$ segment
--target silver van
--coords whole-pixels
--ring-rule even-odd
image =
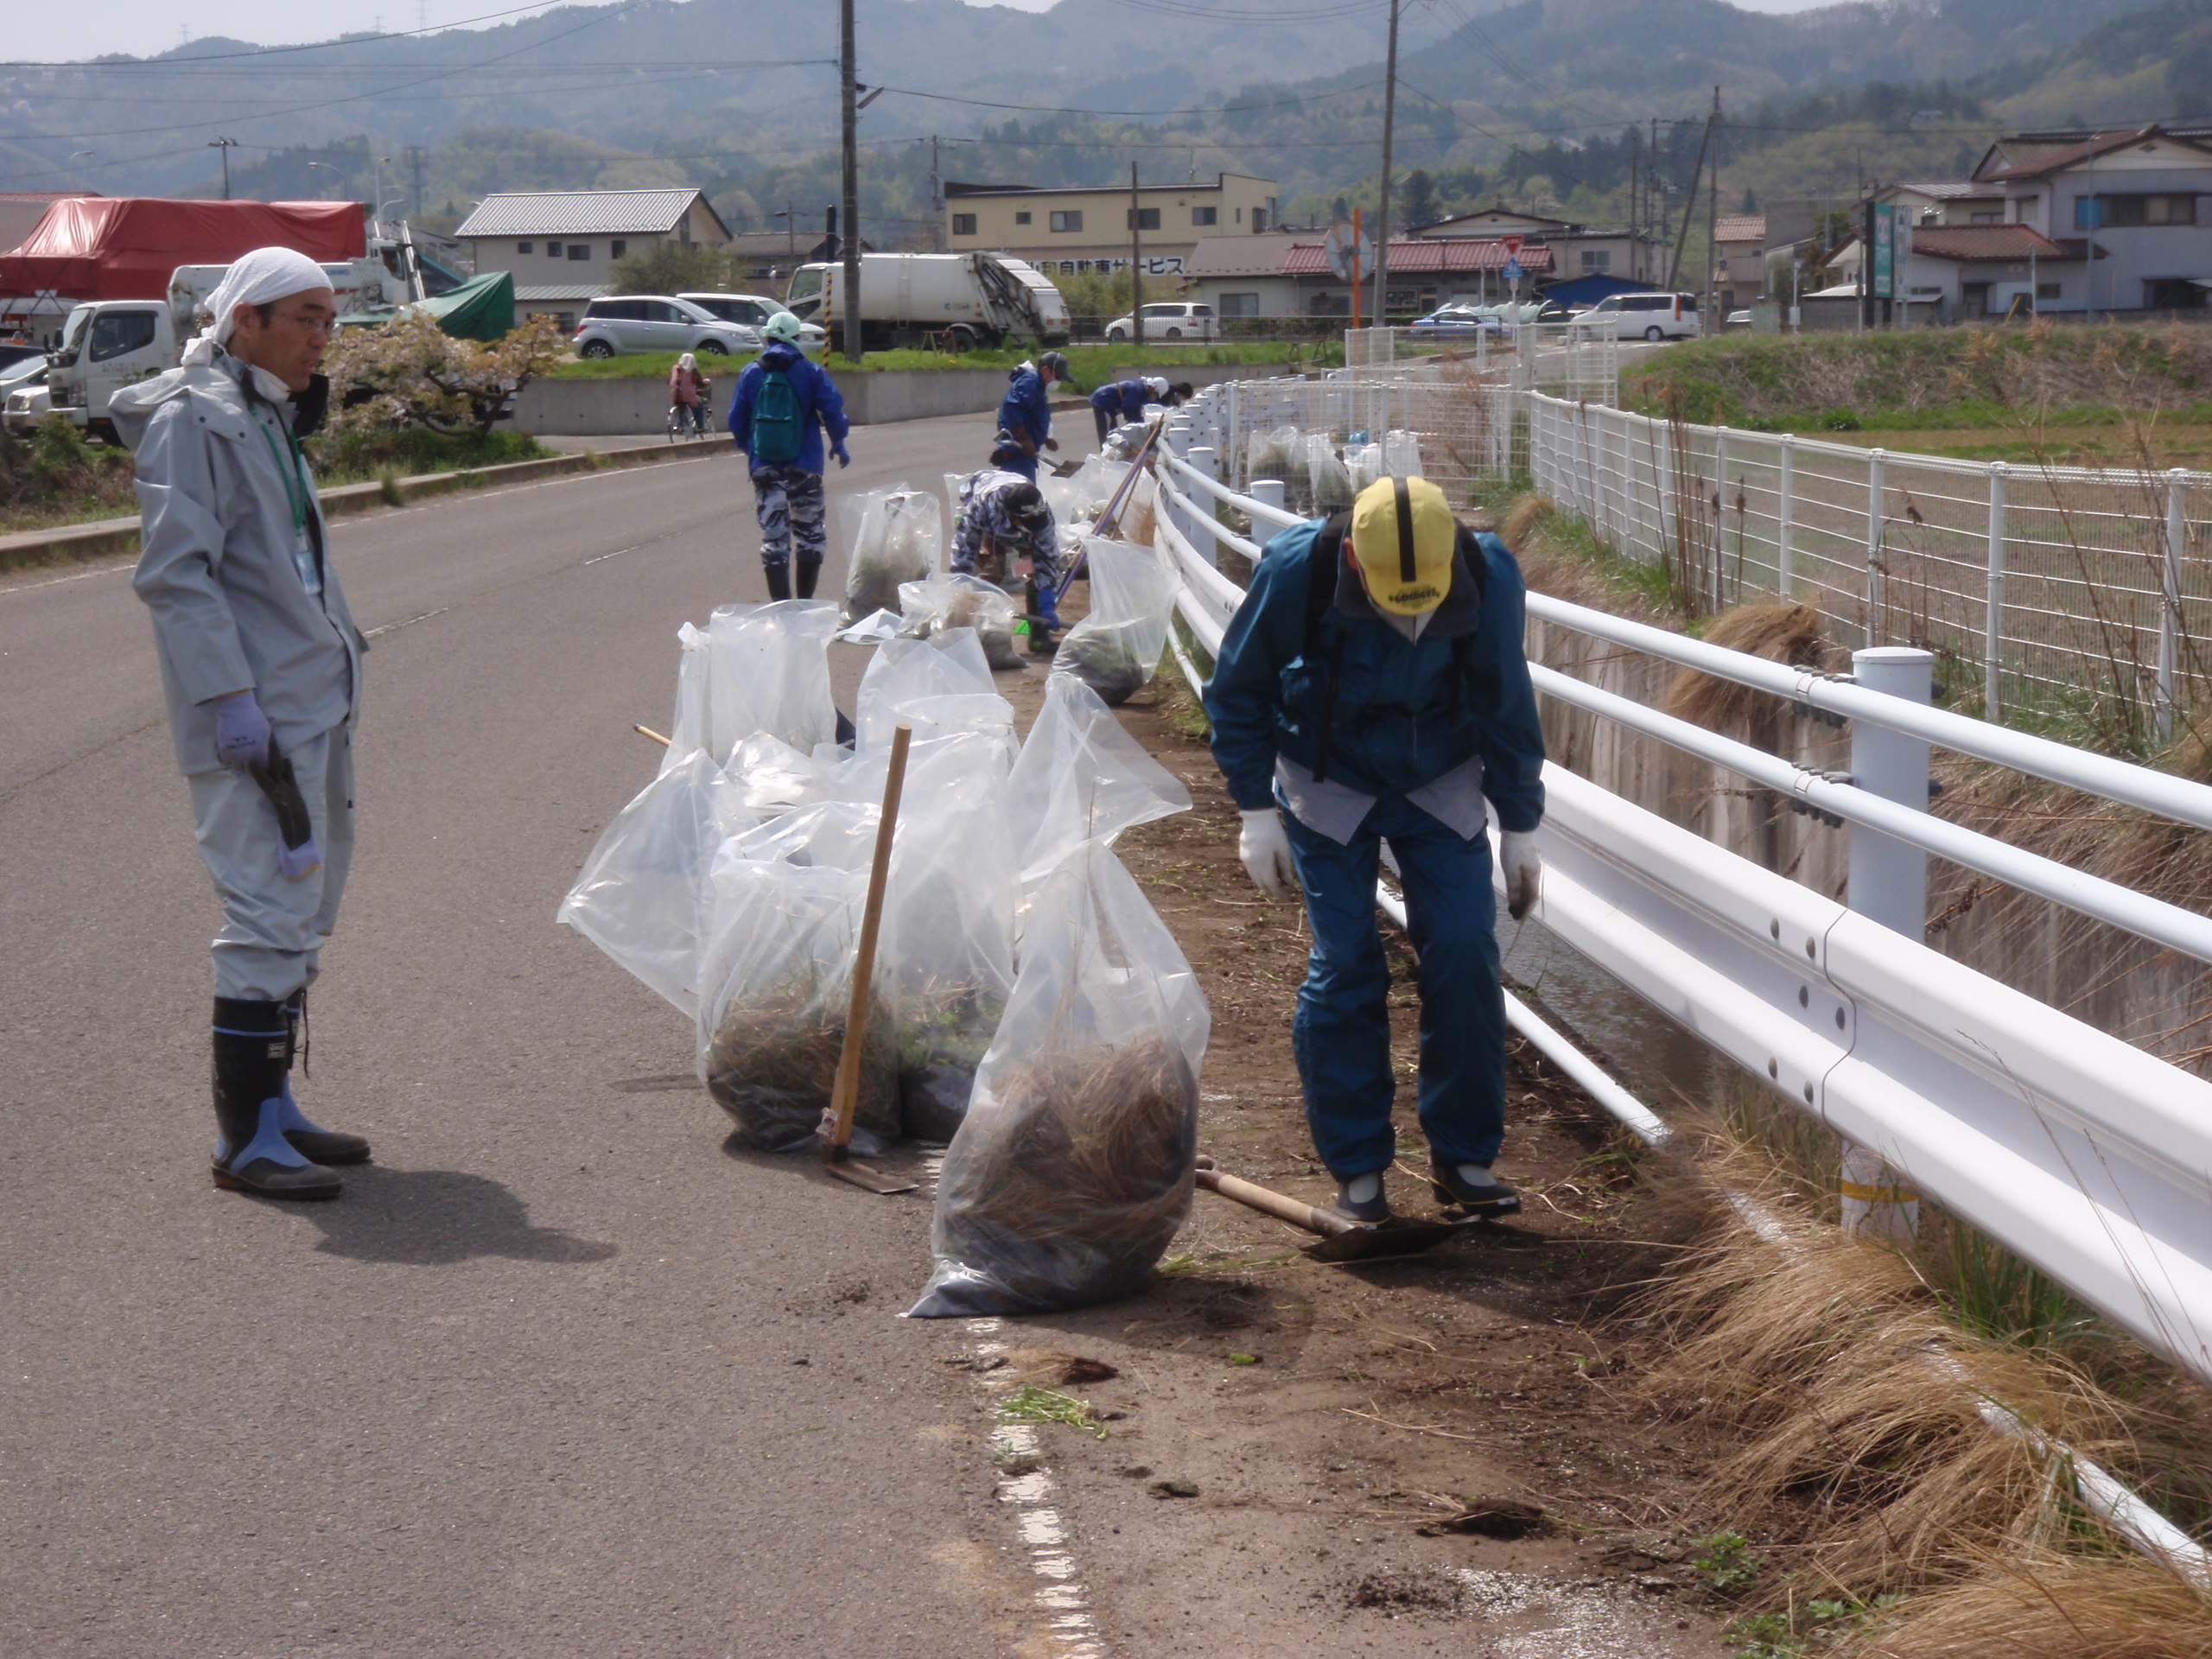
[[[756,330],[721,320],[696,303],[672,296],[605,296],[590,301],[574,337],[574,349],[581,358],[602,359],[627,353],[690,352],[712,356],[756,353],[760,340]]]
[[[1702,333],[1698,298],[1693,294],[1655,292],[1611,296],[1573,319],[1579,326],[1601,328],[1609,322],[1614,325],[1619,340],[1641,339],[1655,342],[1665,340],[1698,337]]]

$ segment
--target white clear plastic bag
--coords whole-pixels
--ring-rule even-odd
[[[1192,798],[1184,785],[1128,734],[1098,696],[1073,677],[1055,674],[1048,679],[1042,709],[1024,742],[1009,780],[1009,810],[1019,878],[1025,885],[1039,880],[1088,840],[1108,840],[1136,824],[1192,809]]]
[[[716,849],[756,822],[743,804],[740,791],[702,750],[695,749],[679,759],[622,809],[601,835],[555,918],[583,934],[620,965],[691,1019],[698,1014],[697,962],[704,922],[702,887]]]
[[[772,1152],[793,1151],[814,1143],[829,1103],[843,1039],[868,874],[831,862],[792,861],[830,847],[837,837],[873,842],[873,829],[859,813],[847,822],[817,806],[822,836],[801,836],[798,813],[777,823],[767,842],[732,841],[717,855],[707,879],[709,930],[701,950],[696,1041],[699,1077],[736,1124],[735,1140],[750,1149]],[[897,1137],[897,1048],[888,1007],[879,995],[871,998],[861,1060],[861,1085],[852,1146],[867,1156]]]
[[[995,695],[995,685],[978,638],[972,629],[938,632],[926,639],[900,639],[878,648],[861,680],[855,702],[856,750],[865,752],[888,746],[901,709],[918,698],[966,694]]]
[[[823,786],[822,769],[811,757],[763,731],[744,738],[735,746],[725,770],[747,810],[764,817],[791,810],[817,798]]]
[[[688,755],[709,747],[709,680],[711,664],[709,634],[686,621],[678,628],[679,659],[677,696],[668,749],[664,753],[660,770],[664,773]]]
[[[1247,478],[1290,479],[1305,461],[1305,451],[1297,426],[1285,425],[1273,428],[1254,428],[1247,444]]]
[[[836,606],[823,601],[788,601],[763,605],[725,607],[715,611],[709,628],[710,665],[708,683],[710,753],[726,761],[739,741],[756,732],[766,732],[804,753],[836,738],[836,713],[831,696],[826,646],[839,625]]]
[[[994,1038],[1014,981],[1015,882],[1004,750],[988,736],[964,734],[925,741],[917,728],[894,840],[880,944],[882,983],[898,1028],[901,1131],[911,1138],[943,1143],[951,1138],[966,1110],[974,1073]]]
[[[1023,947],[1020,971],[940,1173],[931,1235],[935,1271],[911,1316],[942,1317],[1038,1313],[1088,1306],[1141,1290],[1190,1212],[1200,1080],[1211,1013],[1187,962],[1137,885],[1103,842],[1081,848],[1046,877]]]
[[[1363,444],[1348,444],[1344,452],[1344,463],[1353,498],[1377,480],[1384,474],[1384,454],[1382,444],[1370,442]]]
[[[1179,580],[1167,560],[1147,546],[1090,538],[1084,548],[1090,576],[1090,613],[1066,632],[1053,662],[1052,675],[1071,674],[1091,688],[1109,705],[1119,705],[1151,679],[1163,653]]]
[[[848,574],[842,615],[849,625],[880,609],[897,610],[899,583],[924,579],[938,567],[942,552],[942,521],[935,499],[925,492],[914,492],[903,484],[844,497],[840,503],[840,518],[847,534]]]
[[[1386,432],[1382,447],[1384,474],[1392,477],[1413,478],[1425,476],[1417,434],[1400,428]]]
[[[994,671],[1018,670],[1023,664],[1014,645],[1014,623],[1020,608],[1005,590],[979,577],[961,572],[933,575],[927,582],[903,583],[899,590],[901,618],[899,632],[902,637],[929,639],[940,632],[964,627],[974,628],[988,664]]]
[[[1306,456],[1309,486],[1316,512],[1325,514],[1351,505],[1355,495],[1350,474],[1325,434],[1315,433],[1306,435]]]

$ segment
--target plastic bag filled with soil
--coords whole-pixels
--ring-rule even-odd
[[[845,497],[840,502],[840,520],[845,527],[848,549],[848,575],[842,620],[852,624],[878,610],[898,611],[899,584],[925,579],[939,566],[943,543],[943,521],[936,498],[925,492],[915,492],[903,485]]]
[[[1124,729],[1097,694],[1072,676],[1055,675],[1048,679],[1042,708],[1024,742],[1008,781],[1010,823],[1019,877],[1024,884],[1037,882],[1088,840],[1109,840],[1131,826],[1192,809],[1192,800],[1186,788]]]
[[[805,753],[836,737],[836,711],[831,698],[826,644],[839,625],[836,607],[825,601],[794,601],[717,608],[709,622],[709,753],[726,763],[739,741],[756,732],[766,732]]]
[[[1150,680],[1164,652],[1179,580],[1168,561],[1147,546],[1090,538],[1086,543],[1086,563],[1091,575],[1090,614],[1066,632],[1052,663],[1053,674],[1071,674],[1091,688],[1109,706],[1120,704]]]
[[[920,741],[912,748],[887,892],[880,942],[883,983],[899,1033],[899,1093],[902,1130],[908,1137],[940,1143],[950,1141],[966,1113],[975,1073],[995,1036],[1014,982],[1015,882],[1005,753],[996,740],[972,734]]]
[[[977,635],[971,630],[934,631],[928,639],[897,639],[878,648],[862,678],[855,699],[856,752],[888,747],[901,708],[918,698],[965,694],[995,696],[995,686]]]
[[[747,1148],[774,1153],[814,1145],[831,1093],[844,1037],[853,968],[868,878],[866,870],[748,856],[741,837],[719,853],[708,878],[709,931],[701,954],[697,1059],[700,1078],[736,1124],[736,1139]],[[873,995],[864,1035],[853,1149],[867,1156],[898,1137],[898,1043],[888,1007]]]
[[[690,753],[709,747],[709,677],[710,670],[709,639],[707,633],[687,621],[678,627],[679,664],[675,710],[669,734],[671,741],[663,756],[660,769],[664,773]]]
[[[900,637],[925,639],[964,627],[974,629],[988,664],[992,671],[1020,670],[1024,661],[1015,645],[1014,624],[1021,608],[1013,595],[1000,587],[972,575],[953,572],[936,575],[925,582],[903,584],[900,589]]]
[[[1326,513],[1351,505],[1355,495],[1350,474],[1326,434],[1316,433],[1306,435],[1306,455],[1309,486],[1315,512]]]
[[[697,969],[701,939],[706,927],[702,886],[719,848],[757,822],[743,804],[741,792],[703,751],[695,748],[650,784],[614,817],[591,851],[575,883],[557,908],[556,919],[585,935],[613,960],[691,1019],[698,1017]]]
[[[1090,842],[1046,879],[1025,943],[1020,975],[941,1172],[931,1238],[936,1268],[911,1316],[941,1317],[1039,1313],[1103,1302],[1141,1289],[1190,1212],[1199,1083],[1211,1016],[1193,973],[1140,888],[1103,843]]]

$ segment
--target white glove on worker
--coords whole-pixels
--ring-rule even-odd
[[[1508,898],[1509,914],[1516,923],[1525,918],[1535,903],[1539,891],[1541,865],[1535,832],[1503,831],[1500,836],[1499,859]]]
[[[1277,809],[1271,807],[1242,811],[1238,856],[1249,875],[1262,890],[1275,899],[1287,898],[1295,875],[1289,841]]]

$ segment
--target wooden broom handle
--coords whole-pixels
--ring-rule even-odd
[[[861,1052],[872,988],[873,969],[897,817],[912,728],[903,723],[895,727],[880,821],[855,963],[846,1027],[831,1097],[835,1127],[822,1152],[824,1162],[844,1162],[857,1109]]]

